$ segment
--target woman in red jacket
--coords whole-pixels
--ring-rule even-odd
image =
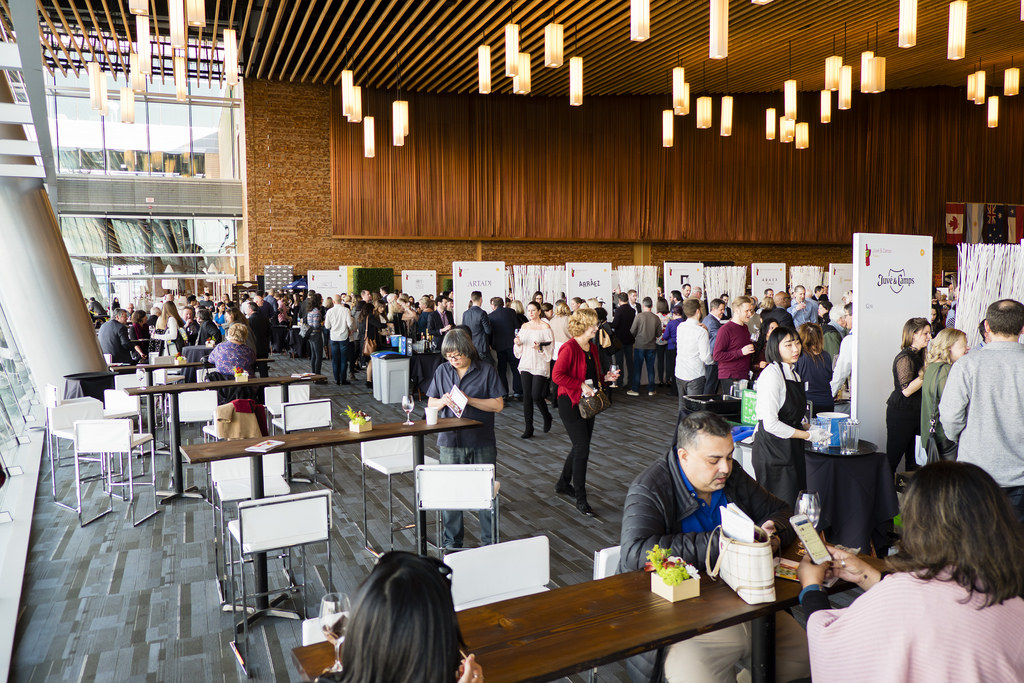
[[[574,497],[578,510],[588,516],[593,516],[593,511],[588,502],[585,486],[591,439],[595,418],[584,419],[579,410],[580,397],[593,395],[601,382],[613,382],[619,375],[619,371],[603,373],[597,345],[591,343],[597,331],[598,319],[594,309],[579,308],[569,317],[568,328],[569,340],[560,347],[558,358],[553,369],[553,379],[558,387],[558,409],[560,417],[573,445],[565,461],[561,476],[555,487],[556,492]]]

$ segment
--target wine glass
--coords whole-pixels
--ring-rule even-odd
[[[796,503],[796,510],[797,514],[803,514],[807,516],[813,527],[817,528],[818,524],[820,520],[821,508],[820,498],[818,492],[808,491],[799,491]]]
[[[414,398],[410,395],[404,395],[402,398],[402,408],[407,414],[407,421],[401,424],[408,426],[415,424],[411,419],[411,412],[414,410],[415,404]]]
[[[344,638],[345,624],[350,611],[350,599],[345,593],[328,593],[322,598],[319,618],[322,630],[327,640],[335,646],[335,664],[332,670],[341,671],[340,651]]]
[[[615,364],[609,364],[609,372],[615,373],[619,371],[619,366]],[[618,387],[617,378],[611,385],[612,388]]]

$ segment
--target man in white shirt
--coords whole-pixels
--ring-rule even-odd
[[[677,327],[676,358],[674,372],[679,400],[679,411],[683,410],[683,397],[687,395],[699,395],[703,393],[705,384],[705,366],[712,361],[708,330],[700,323],[701,315],[700,302],[696,299],[690,298],[683,301],[682,306],[686,320]]]
[[[350,336],[354,329],[354,322],[348,306],[339,303],[328,309],[323,326],[330,331],[332,368],[336,384],[350,384],[346,376],[347,360],[350,344]],[[336,300],[341,301],[340,294]]]
[[[833,372],[833,378],[831,382],[831,390],[834,397],[852,373],[853,347],[853,303],[847,303],[844,307],[845,314],[840,318],[840,322],[849,332],[842,340],[838,357]]]

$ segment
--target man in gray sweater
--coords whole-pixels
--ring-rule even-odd
[[[642,311],[635,318],[631,326],[630,333],[635,337],[634,348],[634,370],[631,376],[632,388],[627,394],[633,396],[639,396],[640,380],[644,363],[647,363],[648,383],[648,396],[655,396],[655,375],[656,343],[662,332],[662,326],[660,318],[652,312],[653,303],[651,297],[644,297],[642,304]]]
[[[991,304],[987,309],[985,325],[992,341],[957,361],[951,368],[941,399],[939,408],[941,423],[947,437],[959,443],[958,460],[973,463],[985,469],[1006,492],[1020,520],[1024,523],[1024,346],[1017,341],[1024,330],[1024,305],[1012,299],[1004,299]]]

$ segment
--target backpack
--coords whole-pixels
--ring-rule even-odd
[[[612,349],[612,352],[618,352],[622,347],[621,341],[614,335],[608,331],[607,325],[599,326],[597,337],[599,347],[603,349]]]

